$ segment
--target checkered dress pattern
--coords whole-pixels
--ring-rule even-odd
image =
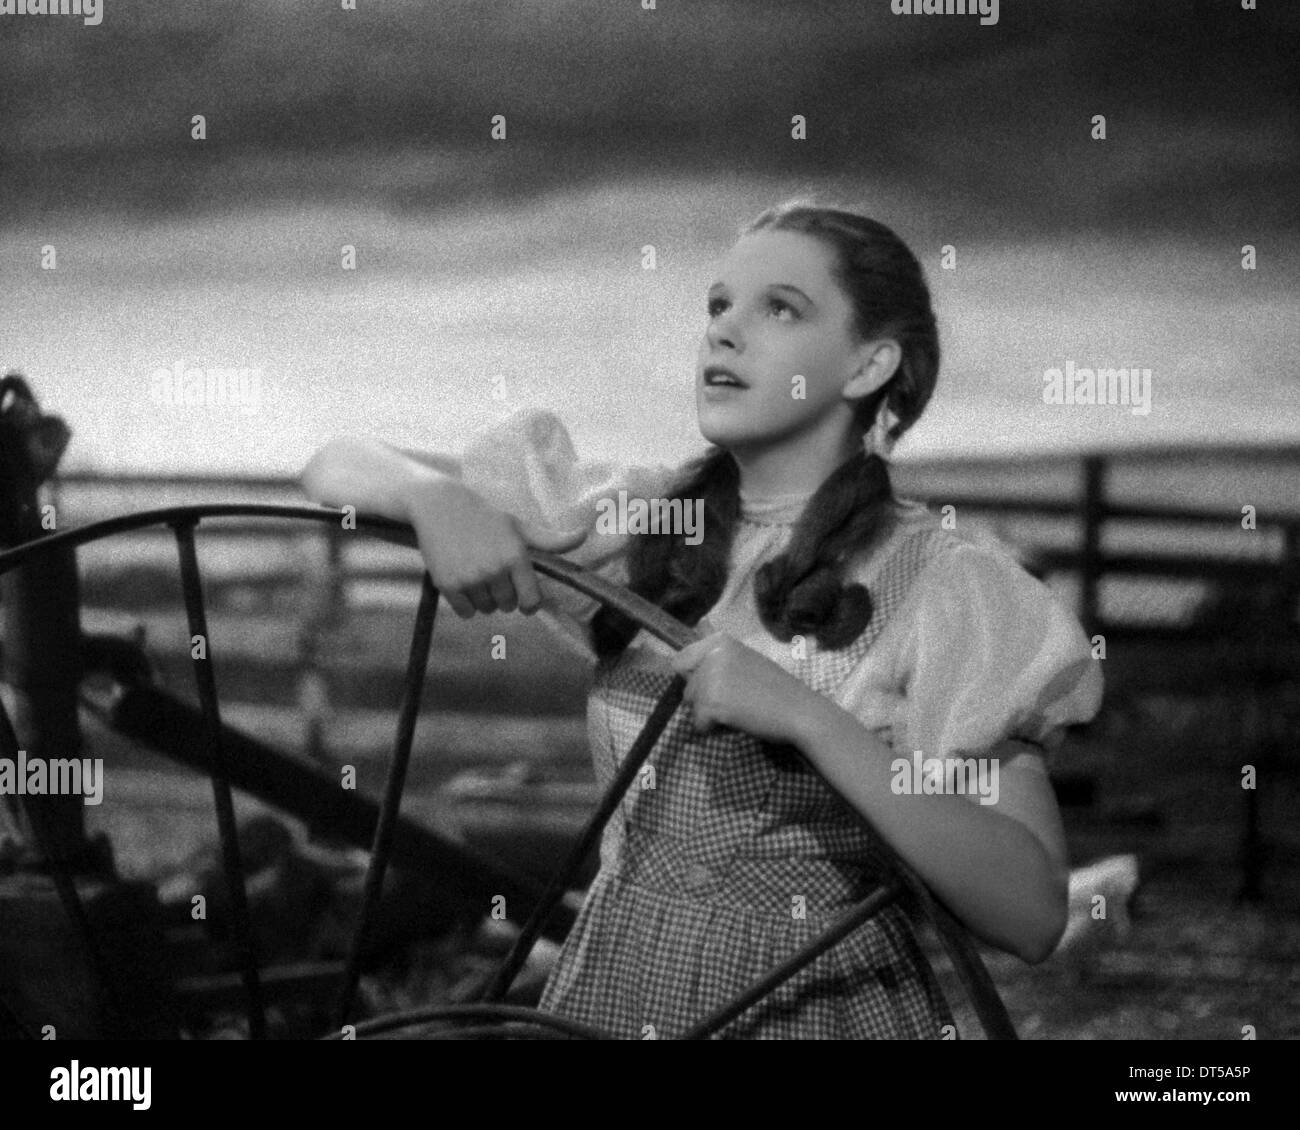
[[[674,1038],[734,997],[827,928],[833,919],[880,884],[881,870],[868,835],[854,811],[805,763],[736,730],[695,733],[686,710],[679,710],[664,731],[647,763],[605,831],[600,869],[543,994],[541,1007],[627,1038]],[[938,1038],[951,1019],[903,910],[896,903],[877,915],[722,1030],[721,1038]],[[837,651],[821,651],[810,638],[795,671],[813,689],[830,696],[870,649],[926,564],[952,544],[951,535],[926,526],[905,532],[888,548],[871,587],[874,615],[857,640]],[[599,667],[588,708],[597,779],[606,786],[673,675],[631,647],[617,661]]]

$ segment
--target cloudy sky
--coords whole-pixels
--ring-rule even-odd
[[[331,0],[104,0],[103,22],[91,28],[70,17],[0,16],[0,276],[11,315],[0,324],[0,366],[21,368],[77,430],[68,464],[291,471],[333,430],[369,430],[403,442],[447,447],[516,404],[556,406],[589,451],[683,457],[695,446],[690,378],[710,273],[740,224],[773,201],[808,190],[863,207],[899,230],[927,266],[946,351],[939,393],[900,453],[1145,443],[1152,439],[1300,439],[1294,371],[1300,128],[1290,46],[1300,25],[1300,6],[1269,2],[1250,12],[1231,0],[1002,0],[996,25],[968,16],[894,16],[888,0],[661,0],[648,12],[638,0],[360,0],[354,12]],[[1153,413],[1043,413],[1043,372],[1066,364],[1152,368]],[[169,417],[149,396],[153,376],[175,366],[259,369],[263,388],[257,410]],[[340,276],[338,247],[358,246],[359,271]],[[644,243],[661,252],[653,279],[639,265]],[[37,269],[45,245],[60,249],[58,272]],[[956,271],[937,269],[942,246],[959,248]],[[1241,270],[1241,247],[1257,247],[1258,270]],[[497,113],[509,124],[504,142],[488,133]],[[793,115],[806,119],[807,139],[791,140]],[[190,136],[195,114],[205,117],[206,138]]]

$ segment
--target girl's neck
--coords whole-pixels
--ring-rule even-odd
[[[745,501],[783,500],[809,496],[846,460],[854,454],[859,441],[850,437],[841,445],[813,445],[795,442],[759,447],[737,447],[729,449],[739,471],[739,493]]]

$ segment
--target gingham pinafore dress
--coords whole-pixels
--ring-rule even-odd
[[[541,1007],[625,1038],[674,1038],[727,1002],[828,927],[834,917],[867,895],[880,881],[870,839],[854,811],[807,765],[741,732],[724,728],[699,735],[683,706],[666,726],[645,769],[606,828],[600,869],[543,994]],[[722,1030],[722,1038],[942,1038],[942,1026],[953,1023],[903,911],[893,904]],[[589,722],[597,779],[606,787],[673,675],[660,656],[645,656],[630,646],[616,661],[598,666],[589,704]],[[889,546],[871,587],[874,615],[856,641],[838,651],[821,651],[811,638],[795,673],[813,688],[830,696],[870,649],[926,564],[950,545],[952,536],[929,526],[904,532]]]

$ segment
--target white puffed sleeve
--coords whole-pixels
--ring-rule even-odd
[[[1042,582],[1030,575],[1004,551],[963,541],[930,563],[918,578],[902,612],[893,659],[895,684],[902,690],[894,705],[893,748],[902,755],[920,750],[925,758],[976,755],[1009,738],[1033,742],[1050,751],[1062,742],[1065,726],[1090,721],[1102,704],[1103,676],[1079,621]]]
[[[485,500],[530,526],[551,531],[585,532],[584,542],[563,556],[616,582],[624,583],[623,559],[628,535],[605,529],[610,523],[597,523],[602,498],[617,501],[620,490],[628,491],[628,498],[658,498],[668,491],[675,473],[673,467],[625,465],[610,461],[580,459],[565,425],[552,411],[534,408],[520,408],[472,435],[461,457],[461,480]],[[551,621],[585,649],[585,622],[596,611],[597,604],[561,585],[543,580],[542,585]]]

